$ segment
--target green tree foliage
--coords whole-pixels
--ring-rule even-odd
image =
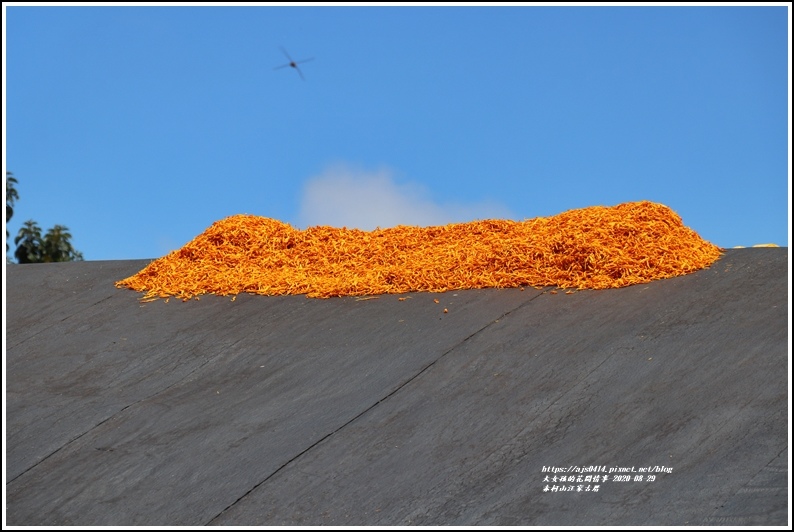
[[[44,237],[43,246],[43,262],[57,262],[78,261],[83,260],[82,254],[74,249],[71,243],[72,236],[68,231],[67,227],[60,225],[56,225],[49,230]]]
[[[13,208],[15,201],[19,199],[18,193],[15,187],[17,181],[12,172],[6,171],[6,222],[7,224],[13,215]],[[10,250],[9,249],[8,241],[9,237],[9,233],[6,228],[6,251]]]
[[[57,225],[52,228],[42,237],[41,229],[34,220],[28,220],[20,230],[15,240],[16,247],[15,256],[20,264],[33,263],[79,261],[84,259],[82,254],[74,249],[70,241],[72,237],[65,226]]]
[[[19,231],[14,241],[17,246],[14,255],[20,264],[33,263],[78,261],[83,260],[82,253],[74,249],[71,243],[72,236],[67,227],[60,225],[56,225],[43,236],[41,229],[35,221],[29,219]],[[10,172],[6,173],[7,180],[6,184],[7,198],[6,223],[13,215],[13,204],[19,197],[14,185],[18,182]],[[8,240],[8,234],[6,230],[6,237]],[[8,251],[8,243],[6,245]]]
[[[43,262],[42,257],[42,253],[43,243],[40,228],[34,220],[28,220],[19,231],[17,236],[14,241],[16,246],[15,256],[20,264]]]

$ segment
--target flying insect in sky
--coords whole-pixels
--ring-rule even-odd
[[[289,61],[289,63],[275,67],[274,70],[289,67],[295,68],[300,75],[301,79],[305,81],[305,79],[301,71],[297,65],[303,63],[310,61],[314,59],[313,57],[305,59],[298,61],[294,61],[288,53],[283,47],[280,47],[281,50],[286,57]]]

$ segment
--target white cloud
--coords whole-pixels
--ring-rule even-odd
[[[323,225],[371,230],[402,225],[429,226],[491,218],[512,219],[509,209],[494,202],[484,201],[468,204],[439,204],[430,199],[427,188],[415,183],[398,184],[394,181],[391,170],[383,169],[372,171],[354,169],[347,165],[338,165],[329,168],[321,174],[308,180],[304,186],[300,209],[301,227]]]

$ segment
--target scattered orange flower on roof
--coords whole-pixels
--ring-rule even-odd
[[[231,295],[245,292],[266,295],[302,294],[317,298],[425,291],[435,292],[486,287],[553,286],[565,289],[600,289],[621,287],[690,273],[711,265],[723,251],[683,224],[681,218],[667,206],[643,200],[611,207],[595,206],[522,221],[487,220],[427,227],[401,226],[371,231],[323,226],[299,230],[277,220],[251,215],[236,215],[218,221],[180,249],[154,261],[137,274],[117,282],[116,286],[146,292],[145,299],[173,296],[188,299],[204,294]]]

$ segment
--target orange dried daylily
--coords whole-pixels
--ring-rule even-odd
[[[573,210],[549,217],[522,221],[486,220],[427,227],[403,226],[369,231],[321,226],[300,230],[273,219],[249,215],[236,215],[216,222],[184,247],[152,262],[137,274],[117,282],[116,286],[147,292],[145,299],[174,296],[189,299],[204,294],[231,295],[245,292],[266,295],[302,294],[317,298],[425,291],[435,292],[486,287],[553,286],[565,289],[600,289],[621,287],[690,273],[711,265],[723,251],[683,225],[679,216],[665,205],[644,201],[608,207],[599,206]]]

